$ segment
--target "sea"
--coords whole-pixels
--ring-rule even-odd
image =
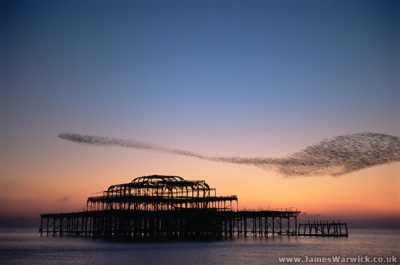
[[[280,264],[400,264],[400,230],[350,229],[348,238],[289,237],[262,238],[258,237],[236,238],[227,240],[213,241],[135,242],[85,238],[51,237],[41,237],[36,229],[0,229],[0,264],[9,265],[19,264],[62,265],[99,264],[125,264],[147,264],[162,265],[187,264],[192,265],[203,264],[237,265]]]

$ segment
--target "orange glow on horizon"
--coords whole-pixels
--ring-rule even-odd
[[[87,197],[104,190],[112,184],[129,182],[135,177],[154,174],[178,175],[188,179],[203,179],[212,187],[217,188],[217,195],[237,195],[239,199],[239,209],[275,209],[292,207],[310,214],[339,214],[362,215],[375,214],[400,215],[400,176],[396,173],[400,171],[400,163],[394,163],[387,165],[374,167],[338,177],[331,176],[286,178],[271,171],[266,171],[253,167],[201,161],[195,159],[143,152],[139,154],[128,150],[114,149],[108,150],[106,154],[100,153],[95,149],[84,149],[80,155],[84,159],[71,155],[61,163],[53,163],[47,168],[36,168],[32,170],[32,175],[23,182],[12,181],[19,178],[8,178],[2,187],[1,214],[12,215],[30,214],[34,215],[46,212],[79,211],[85,206]],[[24,173],[24,168],[18,168],[8,174],[19,175]],[[148,168],[155,168],[151,172]],[[139,161],[134,164],[130,161]]]

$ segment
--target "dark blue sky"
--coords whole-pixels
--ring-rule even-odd
[[[325,135],[371,130],[392,133],[399,133],[399,1],[8,1],[3,3],[2,51],[3,55],[3,107],[6,111],[5,119],[11,134],[23,128],[36,131],[48,126],[94,132],[106,127],[116,128],[116,132],[128,130],[130,134],[143,129],[139,136],[145,136],[147,131],[159,126],[166,130],[183,129],[190,127],[212,129],[221,126],[215,133],[219,134],[226,130],[242,130],[243,126],[267,132],[277,126],[276,131],[303,130]]]

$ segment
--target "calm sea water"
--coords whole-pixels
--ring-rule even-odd
[[[350,238],[289,238],[285,237],[279,238],[256,238],[250,237],[214,242],[171,242],[153,243],[119,242],[95,239],[40,237],[35,229],[2,229],[0,233],[0,264],[42,264],[46,265],[61,264],[152,264],[219,264],[224,265],[247,264],[284,264],[279,261],[279,257],[301,257],[305,260],[306,256],[310,258],[335,256],[352,257],[362,256],[377,257],[395,256],[400,259],[400,230],[350,230]]]

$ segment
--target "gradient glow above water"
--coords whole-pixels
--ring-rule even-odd
[[[154,174],[177,175],[189,179],[204,179],[221,194],[238,194],[240,208],[296,207],[309,214],[324,214],[336,216],[400,219],[400,163],[391,163],[358,170],[341,177],[282,178],[278,173],[244,165],[218,163],[185,157],[117,148],[99,148],[74,145],[55,137],[61,132],[72,131],[80,134],[117,136],[123,139],[145,139],[163,146],[177,147],[219,157],[233,156],[281,158],[326,139],[357,133],[370,132],[396,136],[400,135],[399,83],[400,37],[399,1],[386,0],[308,1],[242,0],[166,1],[150,0],[124,1],[7,1],[0,2],[1,22],[0,40],[1,87],[0,104],[1,125],[0,138],[0,220],[30,217],[37,221],[39,213],[82,210],[88,196],[105,189],[111,184],[128,182],[135,177]]]

